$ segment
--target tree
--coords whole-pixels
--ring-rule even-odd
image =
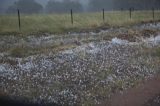
[[[49,13],[62,13],[67,12],[71,9],[72,9],[77,12],[79,12],[83,10],[83,9],[82,5],[78,2],[76,1],[64,0],[63,2],[52,0],[51,0],[47,3],[46,7],[46,11]]]
[[[0,13],[5,13],[7,8],[9,7],[7,6],[9,6],[15,2],[17,0],[0,0]]]
[[[104,8],[106,10],[112,10],[113,8],[113,4],[112,0],[90,0],[90,4],[89,9],[91,11],[98,11]]]
[[[41,5],[34,0],[20,0],[16,2],[12,5],[8,7],[10,8],[7,9],[7,13],[12,13],[16,12],[17,8],[18,9],[22,12],[21,13],[31,14],[34,13],[38,13],[42,12],[43,8],[42,5]]]
[[[128,9],[132,7],[137,8],[135,9],[142,10],[143,9],[144,10],[148,10],[149,8],[149,10],[154,7],[154,8],[158,8],[160,5],[160,4],[159,2],[158,4],[159,0],[113,0],[114,4],[114,8],[116,9],[125,8],[123,9]]]
[[[160,0],[90,0],[90,4],[89,4],[90,6],[89,7],[90,11],[100,11],[100,9],[104,8],[106,10],[113,10],[111,9],[120,10],[122,8],[126,10],[126,9],[128,10],[129,8],[133,8],[141,10],[143,9],[144,10],[149,10],[154,7],[155,8],[159,8],[160,6]]]

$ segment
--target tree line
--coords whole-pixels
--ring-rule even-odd
[[[158,9],[160,8],[160,0],[90,0],[90,6],[89,4],[90,8],[89,6],[90,11],[98,11],[99,9],[104,8],[106,10],[128,10],[129,8],[133,8],[137,10],[149,10],[153,8]]]
[[[152,8],[159,9],[160,7],[160,0],[113,0],[114,4],[115,4],[114,9],[119,9],[124,8],[122,9],[134,8],[138,10],[150,10]]]
[[[76,12],[83,12],[84,10],[84,6],[77,0],[65,0],[61,1],[53,0],[49,0],[45,6],[43,6],[39,3],[34,0],[19,0],[10,5],[6,11],[6,13],[13,13],[17,12],[17,8],[18,9],[23,13],[29,14],[36,13],[44,13],[42,12],[49,13],[62,13],[67,12],[71,9]],[[106,10],[126,10],[130,8],[134,8],[138,10],[147,10],[152,8],[159,9],[160,5],[160,0],[89,0],[89,3],[86,8],[88,9],[84,11],[98,11],[102,9],[103,8]]]
[[[62,13],[66,12],[71,9],[72,9],[77,12],[79,12],[83,11],[83,8],[81,4],[77,1],[65,0],[63,1],[49,0],[46,6],[44,7],[39,3],[34,0],[19,0],[15,2],[10,6],[8,8],[6,11],[8,13],[13,13],[17,12],[17,10],[18,8],[21,12],[22,13],[30,14],[35,13],[43,13],[41,12],[50,13]]]

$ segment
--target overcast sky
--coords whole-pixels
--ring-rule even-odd
[[[14,3],[16,0],[0,0],[0,6],[2,7],[6,7]],[[44,6],[46,5],[49,0],[35,0]],[[71,0],[74,1],[78,1],[84,5],[88,5],[88,1],[90,0]],[[56,0],[59,1],[64,1],[62,0]]]
[[[7,7],[11,5],[16,1],[18,0],[0,0],[0,12],[5,11],[5,9],[9,8]],[[86,8],[89,2],[89,0],[71,0],[74,1],[79,1],[83,6],[85,10],[85,6]],[[34,0],[36,1],[43,5],[44,7],[46,5],[49,0]],[[62,0],[56,0],[59,1],[64,1]]]
[[[89,0],[71,0],[74,1],[78,1],[82,4],[84,5],[88,5]],[[35,0],[38,2],[44,5],[46,5],[49,0]],[[64,1],[62,0],[56,0],[59,1]]]

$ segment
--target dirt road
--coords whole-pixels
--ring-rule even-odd
[[[157,104],[153,104],[153,103],[152,99],[155,98],[156,95],[160,94],[160,75],[158,75],[154,77],[147,80],[142,83],[144,84],[141,84],[138,86],[134,88],[128,89],[130,90],[125,91],[122,93],[118,93],[111,97],[110,101],[106,103],[104,103],[100,106],[159,106],[160,104],[159,105]]]

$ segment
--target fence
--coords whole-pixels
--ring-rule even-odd
[[[21,17],[20,11],[21,10],[17,9],[17,12],[18,16],[17,14],[18,18],[18,28],[21,32],[22,29],[21,20],[22,22]],[[133,12],[138,11],[133,9],[135,8],[129,8],[128,12],[129,10],[128,19],[131,20],[134,18],[133,16],[136,14]],[[74,21],[76,20],[76,17],[74,17],[74,11],[72,8],[70,11],[70,19],[71,17],[70,21],[71,19],[71,24],[74,25]],[[103,23],[107,23],[106,18],[107,20],[107,15],[104,13],[106,12],[104,8],[103,8],[101,12],[102,12],[102,21]],[[151,17],[152,17],[153,22],[156,22],[155,15],[156,17],[155,10],[153,7],[150,11],[152,11]],[[126,10],[121,9],[121,13],[122,12]]]
[[[18,20],[19,30],[21,30],[21,24],[20,13],[19,9],[17,9],[18,15]]]

